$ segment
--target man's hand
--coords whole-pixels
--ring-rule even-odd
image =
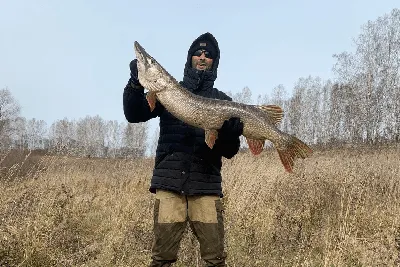
[[[225,121],[220,130],[220,134],[224,136],[228,136],[231,137],[236,138],[242,135],[243,133],[243,124],[240,120],[240,118],[230,118],[230,119]]]
[[[137,60],[138,59],[135,59],[130,62],[130,77],[131,75],[130,81],[131,85],[133,88],[142,87],[142,86],[139,81],[138,77]]]

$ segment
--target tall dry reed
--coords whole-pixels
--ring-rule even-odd
[[[317,150],[311,159],[296,162],[294,175],[286,173],[275,152],[268,149],[257,158],[247,153],[240,153],[231,160],[224,160],[223,173],[226,237],[226,245],[229,266],[396,266],[399,255],[400,235],[400,151],[398,147],[366,148]],[[33,161],[32,155],[26,154],[13,161],[0,156],[0,266],[147,266],[150,261],[152,234],[153,195],[147,192],[154,160],[88,159],[36,155]],[[197,241],[188,229],[181,244],[179,260],[174,266],[202,266]],[[29,170],[21,171],[23,166],[30,166]]]

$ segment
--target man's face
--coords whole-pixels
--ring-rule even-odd
[[[211,57],[210,53],[205,50],[198,50],[193,54],[192,59],[192,68],[194,68],[198,70],[211,70],[212,68],[213,60]]]

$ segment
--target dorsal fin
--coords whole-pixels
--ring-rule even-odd
[[[276,124],[280,123],[283,117],[283,111],[280,106],[274,105],[258,105],[255,107],[257,107],[266,112],[267,112],[275,124]]]

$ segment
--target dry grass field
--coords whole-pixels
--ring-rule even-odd
[[[398,266],[400,236],[400,147],[346,148],[316,151],[311,159],[297,161],[294,175],[284,171],[275,151],[269,150],[256,157],[246,153],[239,154],[233,160],[225,160],[223,169],[227,260],[229,266]],[[147,266],[150,261],[152,234],[153,195],[147,192],[154,160],[86,159],[29,154],[10,153],[0,157],[0,266],[88,266]],[[174,266],[202,266],[197,242],[188,229],[181,244],[180,259]]]

